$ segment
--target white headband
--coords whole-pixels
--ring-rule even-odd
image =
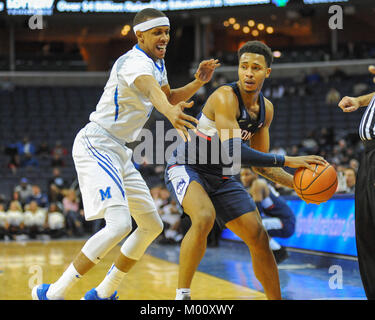
[[[133,27],[134,32],[139,31],[146,31],[153,28],[161,26],[170,26],[169,19],[166,17],[161,17],[153,19],[152,19],[138,24]]]

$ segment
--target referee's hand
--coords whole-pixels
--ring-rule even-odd
[[[352,112],[357,110],[360,106],[360,104],[357,98],[345,96],[346,97],[342,98],[338,105],[343,111],[344,112]]]

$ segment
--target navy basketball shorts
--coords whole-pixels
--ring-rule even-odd
[[[206,191],[212,202],[216,212],[216,220],[222,229],[227,223],[237,218],[246,213],[251,212],[256,210],[256,204],[240,182],[229,176],[220,176],[197,171],[193,166],[187,165],[172,165],[166,167],[165,174],[165,183],[170,193],[183,208],[182,203],[188,187],[192,181],[198,182]]]

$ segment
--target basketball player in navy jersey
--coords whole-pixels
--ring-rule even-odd
[[[269,244],[268,236],[254,202],[246,190],[230,173],[229,167],[234,168],[240,163],[245,166],[255,166],[258,173],[273,181],[293,189],[293,178],[280,167],[286,166],[295,168],[304,167],[312,170],[312,164],[327,164],[322,157],[316,156],[289,157],[269,153],[269,129],[273,116],[273,104],[262,96],[261,90],[264,81],[270,74],[273,57],[271,49],[259,41],[245,43],[239,51],[238,81],[221,86],[209,96],[198,118],[199,122],[191,141],[179,145],[168,162],[165,174],[165,182],[172,195],[176,197],[184,212],[190,216],[191,226],[181,243],[178,288],[176,294],[176,300],[190,299],[190,287],[195,272],[204,255],[207,243],[207,237],[216,219],[221,226],[226,226],[246,243],[250,250],[255,275],[262,285],[268,299],[281,299],[279,280],[277,266]],[[232,161],[232,166],[228,165],[228,159]],[[217,154],[224,155],[217,158]]]
[[[270,238],[270,247],[278,264],[285,260],[288,256],[286,249],[277,242],[273,237],[282,238],[288,238],[294,234],[296,221],[294,213],[285,201],[275,189],[266,180],[261,178],[249,168],[242,168],[240,176],[241,182],[248,191],[255,202],[262,218],[262,222]]]

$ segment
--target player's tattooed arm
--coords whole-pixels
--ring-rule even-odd
[[[293,189],[293,176],[285,171],[283,168],[279,167],[252,167],[252,170],[256,172],[269,180],[282,185]]]
[[[265,124],[251,139],[251,147],[259,151],[265,152],[269,152],[270,140],[269,132],[269,128],[273,119],[274,108],[272,103],[269,100],[265,99],[266,111],[266,117]],[[287,187],[293,188],[293,176],[286,172],[283,168],[279,167],[253,167],[252,169],[256,172],[269,180]]]

